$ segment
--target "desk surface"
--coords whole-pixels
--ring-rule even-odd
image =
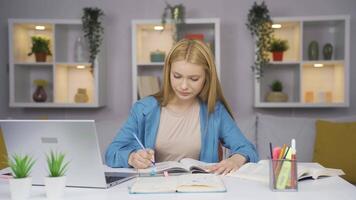
[[[228,192],[224,193],[201,193],[197,194],[185,193],[180,194],[176,193],[168,194],[128,194],[128,188],[133,182],[133,180],[126,182],[108,189],[69,188],[67,186],[63,200],[109,200],[144,199],[151,200],[168,199],[172,200],[177,199],[183,199],[187,200],[192,199],[197,200],[201,199],[208,200],[227,200],[246,199],[251,200],[255,199],[274,200],[304,200],[309,199],[352,200],[356,200],[356,187],[339,177],[331,177],[314,180],[307,180],[299,182],[299,192],[275,192],[271,191],[266,183],[240,179],[232,177],[223,177]],[[29,200],[46,200],[44,186],[33,186]],[[4,179],[0,179],[0,200],[10,200],[9,183]]]

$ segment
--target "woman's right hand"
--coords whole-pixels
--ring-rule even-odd
[[[154,161],[154,151],[151,149],[150,149],[142,150],[142,149],[135,152],[133,152],[129,155],[128,164],[137,169],[143,169],[152,166],[152,161]]]

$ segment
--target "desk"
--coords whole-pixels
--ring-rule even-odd
[[[242,199],[251,200],[257,199],[260,200],[310,200],[322,199],[335,200],[356,200],[356,187],[339,177],[331,177],[315,180],[307,180],[299,182],[299,192],[272,192],[266,183],[244,180],[232,177],[223,177],[228,192],[224,193],[206,193],[192,194],[186,193],[180,194],[176,193],[168,194],[128,194],[128,190],[127,187],[133,183],[133,180],[121,184],[108,189],[69,188],[67,186],[63,200],[115,200],[138,199],[156,200],[165,199],[174,200],[178,199],[191,200],[244,200]],[[29,200],[44,200],[46,199],[44,187],[40,186],[33,186]],[[10,195],[9,186],[6,180],[0,178],[0,200],[10,200]]]

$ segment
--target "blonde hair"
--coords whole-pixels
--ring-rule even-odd
[[[169,102],[174,96],[174,92],[171,85],[170,78],[171,69],[172,63],[179,61],[184,61],[202,66],[204,70],[206,75],[206,79],[203,87],[201,91],[198,96],[200,100],[206,103],[208,108],[208,115],[214,111],[217,101],[221,101],[232,117],[233,117],[232,111],[225,98],[224,98],[220,83],[218,79],[216,68],[214,61],[214,57],[209,47],[204,43],[202,41],[196,40],[183,39],[176,43],[172,48],[166,57],[164,66],[163,71],[163,87],[160,92],[154,95],[159,102],[161,106],[166,106]]]

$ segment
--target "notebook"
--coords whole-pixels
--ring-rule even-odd
[[[134,178],[137,174],[127,172],[123,173],[117,172],[104,172],[105,167],[102,162],[94,120],[0,120],[0,127],[3,131],[5,143],[7,148],[8,155],[19,154],[23,155],[28,154],[32,156],[36,161],[31,172],[32,180],[33,185],[44,185],[44,177],[48,175],[48,171],[46,161],[46,155],[50,150],[59,151],[65,153],[66,158],[69,162],[68,170],[66,173],[66,185],[76,187],[107,188],[128,180]]]
[[[161,174],[165,171],[169,172],[170,173],[208,173],[205,169],[205,167],[216,164],[217,163],[208,163],[189,158],[184,158],[179,161],[167,161],[156,163],[156,173]],[[150,168],[146,168],[148,169],[140,169],[137,171],[141,174],[147,174],[151,173],[152,169]]]
[[[142,177],[138,177],[129,189],[129,192],[133,194],[156,193],[176,193],[174,192],[183,193],[190,193],[213,192],[226,192],[226,188],[220,176],[212,174],[183,174],[185,175],[173,176],[164,176]]]

